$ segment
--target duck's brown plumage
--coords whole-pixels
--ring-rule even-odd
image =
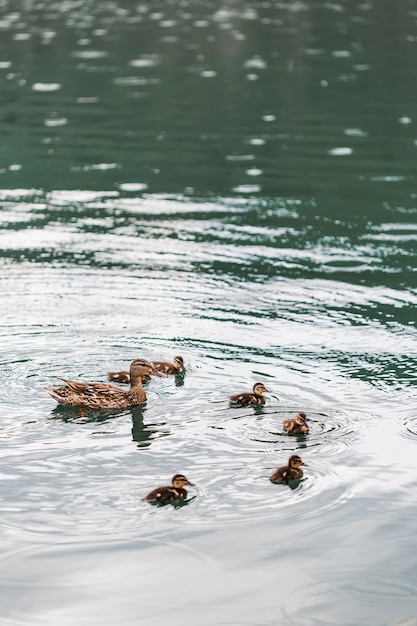
[[[294,480],[302,478],[303,474],[302,466],[307,466],[301,459],[298,455],[291,455],[288,461],[288,465],[279,467],[271,474],[270,479],[273,482],[283,482],[288,483],[289,480]]]
[[[183,485],[195,486],[194,484],[187,479],[183,474],[175,474],[172,479],[172,483],[173,484],[156,488],[146,495],[142,501],[158,503],[166,503],[178,500],[185,499],[187,495],[187,492]]]
[[[130,367],[131,388],[127,391],[123,390],[110,384],[98,383],[88,383],[59,378],[67,385],[64,387],[44,388],[58,403],[84,408],[99,409],[123,409],[132,407],[141,404],[146,401],[146,394],[142,385],[142,379],[147,376],[153,375],[155,376],[164,377],[165,375],[154,368],[150,362],[143,359],[138,359],[133,361]]]
[[[283,426],[284,430],[290,434],[307,434],[309,431],[309,427],[306,421],[307,417],[304,412],[299,412],[295,418],[287,419],[283,420]]]
[[[262,394],[269,391],[262,383],[258,382],[254,384],[252,392],[242,392],[242,393],[229,396],[229,401],[233,404],[237,404],[241,406],[245,406],[251,404],[265,404],[266,398]]]
[[[181,356],[177,356],[173,358],[173,362],[157,361],[153,361],[152,365],[159,371],[166,374],[179,374],[185,371],[183,358]],[[108,378],[111,380],[116,381],[120,383],[130,383],[130,373],[127,371],[119,371],[117,372],[108,372]]]

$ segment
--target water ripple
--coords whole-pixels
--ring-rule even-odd
[[[392,576],[386,575],[376,578],[365,578],[359,574],[353,580],[351,572],[333,572],[332,581],[325,585],[315,582],[310,585],[303,586],[303,599],[295,612],[289,605],[295,599],[291,596],[286,603],[285,618],[288,624],[299,624],[303,626],[326,625],[330,626],[336,623],[341,623],[340,619],[350,626],[360,626],[365,618],[370,623],[375,623],[371,616],[370,607],[377,603],[381,621],[377,623],[386,623],[387,613],[397,615],[404,612],[398,609],[404,601],[407,605],[416,599],[415,586],[407,580]],[[316,614],[318,607],[322,605],[323,599],[330,593],[335,599],[335,607],[331,610],[328,618],[318,620],[311,616]],[[353,603],[354,609],[350,613],[349,617],[343,619],[336,607],[346,607],[349,603]]]
[[[404,437],[410,438],[417,442],[417,414],[414,409],[411,411],[407,411],[405,416],[402,419],[402,425],[401,432]]]

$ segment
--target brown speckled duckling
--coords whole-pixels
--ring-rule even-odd
[[[166,503],[186,498],[187,492],[184,486],[187,485],[194,486],[194,483],[190,482],[183,474],[175,474],[172,479],[172,485],[164,486],[156,488],[146,495],[142,500],[146,502],[157,503]]]
[[[253,392],[244,392],[230,396],[229,397],[230,403],[239,405],[244,406],[251,404],[265,404],[266,398],[262,395],[264,392],[268,392],[268,390],[263,383],[258,382],[253,385]]]
[[[285,419],[283,422],[283,426],[284,430],[290,434],[307,434],[309,431],[309,427],[306,422],[307,417],[304,412],[299,412],[294,419]]]
[[[165,374],[160,372],[148,361],[144,359],[137,359],[130,365],[130,375],[131,385],[129,390],[125,391],[117,387],[110,384],[98,383],[87,383],[60,378],[67,386],[63,387],[47,388],[43,388],[59,403],[83,408],[98,409],[124,409],[139,405],[146,401],[146,395],[142,385],[142,380],[146,377],[152,375],[165,378]]]
[[[173,358],[173,363],[161,361],[153,361],[152,365],[159,371],[166,374],[179,374],[185,372],[184,364],[184,360],[182,356],[177,356]],[[130,373],[126,371],[121,371],[119,372],[108,372],[108,379],[121,383],[130,383]]]
[[[301,459],[297,454],[289,456],[288,465],[279,467],[271,474],[270,479],[271,482],[284,482],[288,484],[288,480],[294,480],[302,478],[303,474],[303,469],[302,471],[301,466],[308,466]]]

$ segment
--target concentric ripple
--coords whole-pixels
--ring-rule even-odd
[[[358,571],[353,582],[351,573],[335,572],[332,577],[332,581],[325,585],[316,582],[303,587],[303,596],[301,600],[296,592],[286,601],[285,622],[292,625],[298,624],[305,626],[331,625],[344,623],[350,626],[359,626],[364,623],[376,623],[375,613],[379,615],[380,624],[396,623],[394,617],[400,615],[406,615],[409,611],[414,612],[412,605],[417,596],[415,586],[408,580],[386,575],[366,577]],[[311,616],[317,615],[324,599],[330,593],[335,599],[334,604],[320,620]],[[296,611],[291,605],[294,601],[300,602]],[[349,615],[346,610],[350,602]]]
[[[402,424],[402,434],[407,437],[412,439],[417,442],[417,411],[413,410],[409,411],[401,418]]]
[[[220,426],[213,425],[214,429],[219,428],[227,433],[234,445],[246,446],[250,449],[258,447],[261,452],[268,448],[272,451],[289,450],[325,445],[326,449],[326,455],[342,452],[348,448],[354,449],[357,435],[354,430],[354,414],[335,409],[334,414],[318,410],[309,410],[307,421],[310,428],[308,435],[291,435],[285,432],[282,425],[283,420],[289,417],[294,417],[300,409],[270,404],[264,407],[247,408],[234,408]]]

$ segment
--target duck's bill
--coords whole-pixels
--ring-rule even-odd
[[[190,482],[192,481],[187,480],[187,484],[190,486],[195,486],[195,483]]]
[[[168,375],[162,372],[161,372],[155,368],[152,368],[152,375],[159,377],[168,377]]]
[[[304,466],[308,467],[308,464],[307,464],[303,462],[301,464]]]

